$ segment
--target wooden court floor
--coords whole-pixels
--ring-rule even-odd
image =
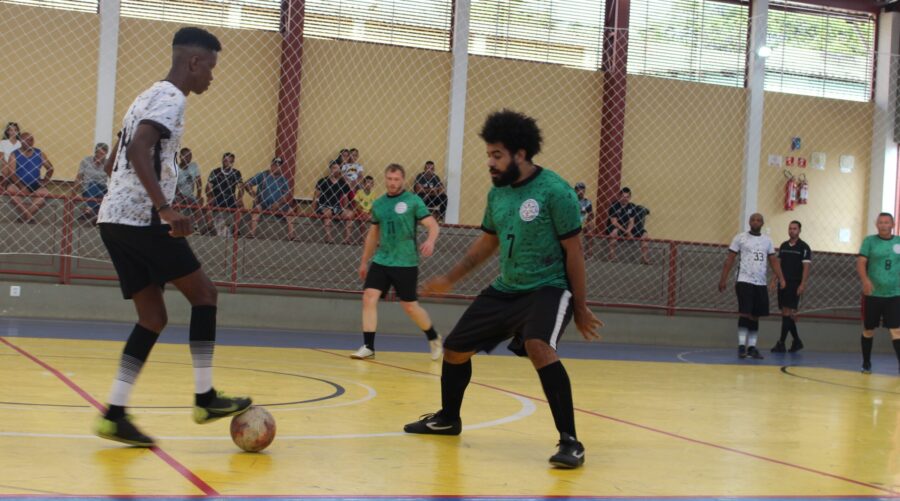
[[[586,448],[586,466],[570,471],[553,469],[547,462],[558,438],[537,377],[527,361],[508,356],[477,356],[463,408],[464,431],[460,437],[415,436],[402,434],[402,425],[439,408],[439,365],[422,351],[379,351],[375,361],[351,361],[346,350],[327,347],[217,346],[215,385],[234,394],[249,394],[276,417],[279,432],[271,448],[260,454],[242,453],[231,443],[226,420],[201,427],[191,422],[192,375],[187,345],[159,343],[138,381],[133,399],[136,422],[160,442],[153,450],[129,448],[93,437],[90,432],[97,406],[105,401],[123,342],[0,334],[0,497],[113,496],[175,496],[295,497],[320,499],[465,497],[488,498],[885,498],[900,497],[900,378],[894,373],[863,375],[854,371],[828,367],[706,363],[568,358],[564,361],[573,382],[578,433]]]

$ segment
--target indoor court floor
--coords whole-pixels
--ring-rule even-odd
[[[379,499],[475,498],[482,499],[680,498],[689,499],[876,499],[900,497],[900,380],[894,355],[876,355],[874,375],[860,374],[858,354],[815,353],[812,333],[806,341],[813,349],[797,355],[770,356],[768,335],[764,362],[739,361],[731,349],[702,349],[562,342],[560,350],[573,383],[579,439],[586,445],[586,466],[576,470],[554,470],[547,461],[558,438],[538,380],[528,361],[503,354],[477,356],[462,412],[464,431],[459,437],[405,435],[401,426],[440,407],[440,362],[430,361],[424,337],[379,335],[375,360],[353,361],[347,355],[361,343],[360,334],[271,331],[219,328],[214,383],[231,394],[249,394],[274,415],[278,425],[276,441],[263,453],[242,453],[230,440],[227,419],[201,427],[190,420],[193,381],[185,327],[168,328],[137,382],[131,408],[140,427],[159,440],[154,449],[127,448],[91,435],[92,423],[107,396],[129,326],[125,324],[1,318],[0,323],[0,498],[217,496],[246,498]],[[887,332],[878,332],[876,344],[889,343]]]

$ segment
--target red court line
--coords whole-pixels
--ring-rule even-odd
[[[576,407],[575,411],[666,436],[680,440],[721,450],[788,467],[884,492],[896,496],[900,495],[900,491],[896,491],[891,489],[808,467],[760,455],[734,448],[678,434],[627,420]],[[495,390],[546,403],[546,399],[535,397],[484,383],[472,381],[472,384]],[[365,360],[365,362],[416,373],[440,377],[432,373],[373,360]],[[321,352],[336,356],[345,357],[345,355],[322,349],[312,349]]]
[[[87,392],[58,370],[34,356],[25,350],[13,344],[4,338],[0,336],[0,342],[6,345],[51,373],[89,403],[102,413],[106,411],[106,407],[98,401]],[[220,495],[217,491],[170,455],[157,446],[154,446],[149,449],[166,463],[199,489],[206,495]]]

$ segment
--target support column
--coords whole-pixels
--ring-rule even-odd
[[[114,111],[116,86],[120,4],[120,0],[100,0],[99,5],[100,35],[97,74],[97,88],[95,122],[94,143],[106,143],[113,147],[112,140],[115,123]]]
[[[463,148],[467,87],[468,51],[468,41],[470,18],[470,0],[454,0],[452,44],[452,54],[453,62],[451,80],[448,129],[448,142],[446,160],[446,193],[448,197],[445,223],[458,224],[461,204],[461,193]]]
[[[900,12],[888,12],[880,15],[878,29],[878,45],[875,64],[876,72],[875,77],[872,149],[870,172],[870,180],[865,227],[868,234],[876,233],[875,220],[879,212],[895,213],[897,200],[897,187],[898,146],[895,140],[895,132],[897,113],[898,60],[896,54],[900,48]]]
[[[757,213],[764,104],[765,58],[759,56],[759,48],[765,46],[767,36],[768,0],[751,0],[750,25],[750,33],[747,58],[748,64],[747,86],[748,92],[748,109],[745,130],[745,141],[740,220],[739,228],[747,229],[750,214]]]
[[[293,190],[297,169],[297,157],[299,122],[299,104],[301,87],[305,0],[282,0],[281,24],[282,40],[281,48],[280,71],[275,146],[276,154],[284,159],[283,172]]]

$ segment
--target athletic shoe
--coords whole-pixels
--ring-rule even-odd
[[[793,341],[791,346],[789,350],[789,352],[794,353],[799,351],[803,349],[804,347],[802,341],[798,338]]]
[[[747,354],[747,350],[745,345],[739,345],[738,348],[738,358],[742,359],[746,358]]]
[[[350,355],[350,358],[355,359],[367,359],[374,358],[375,354],[374,350],[368,348],[367,346],[363,345],[357,351]]]
[[[436,361],[440,359],[443,353],[442,338],[439,334],[436,339],[429,341],[429,345],[431,356],[431,360]]]
[[[113,421],[101,416],[97,421],[95,425],[95,434],[102,438],[119,442],[138,447],[151,447],[155,445],[153,439],[142,433],[135,425],[131,423],[131,416],[126,415],[122,418]]]
[[[747,357],[752,358],[758,360],[764,359],[764,356],[760,353],[756,347],[757,346],[750,346],[747,350]]]
[[[221,391],[217,391],[216,395],[208,405],[203,407],[195,406],[193,412],[193,419],[198,424],[205,424],[223,418],[238,415],[248,410],[252,403],[252,399],[248,397],[230,397]]]
[[[871,374],[872,372],[871,363],[864,363],[860,371],[864,374]]]
[[[784,342],[780,341],[776,343],[776,344],[770,351],[773,353],[784,353],[786,352],[786,348]]]
[[[562,433],[558,444],[559,449],[557,453],[550,457],[549,462],[553,465],[559,468],[571,469],[580,467],[585,462],[585,450],[583,444],[576,440],[576,438],[568,434]]]
[[[419,420],[405,425],[403,430],[407,433],[422,434],[451,435],[459,435],[462,430],[462,426],[461,419],[451,420],[446,419],[441,415],[441,411],[437,411],[439,412],[422,415]]]

